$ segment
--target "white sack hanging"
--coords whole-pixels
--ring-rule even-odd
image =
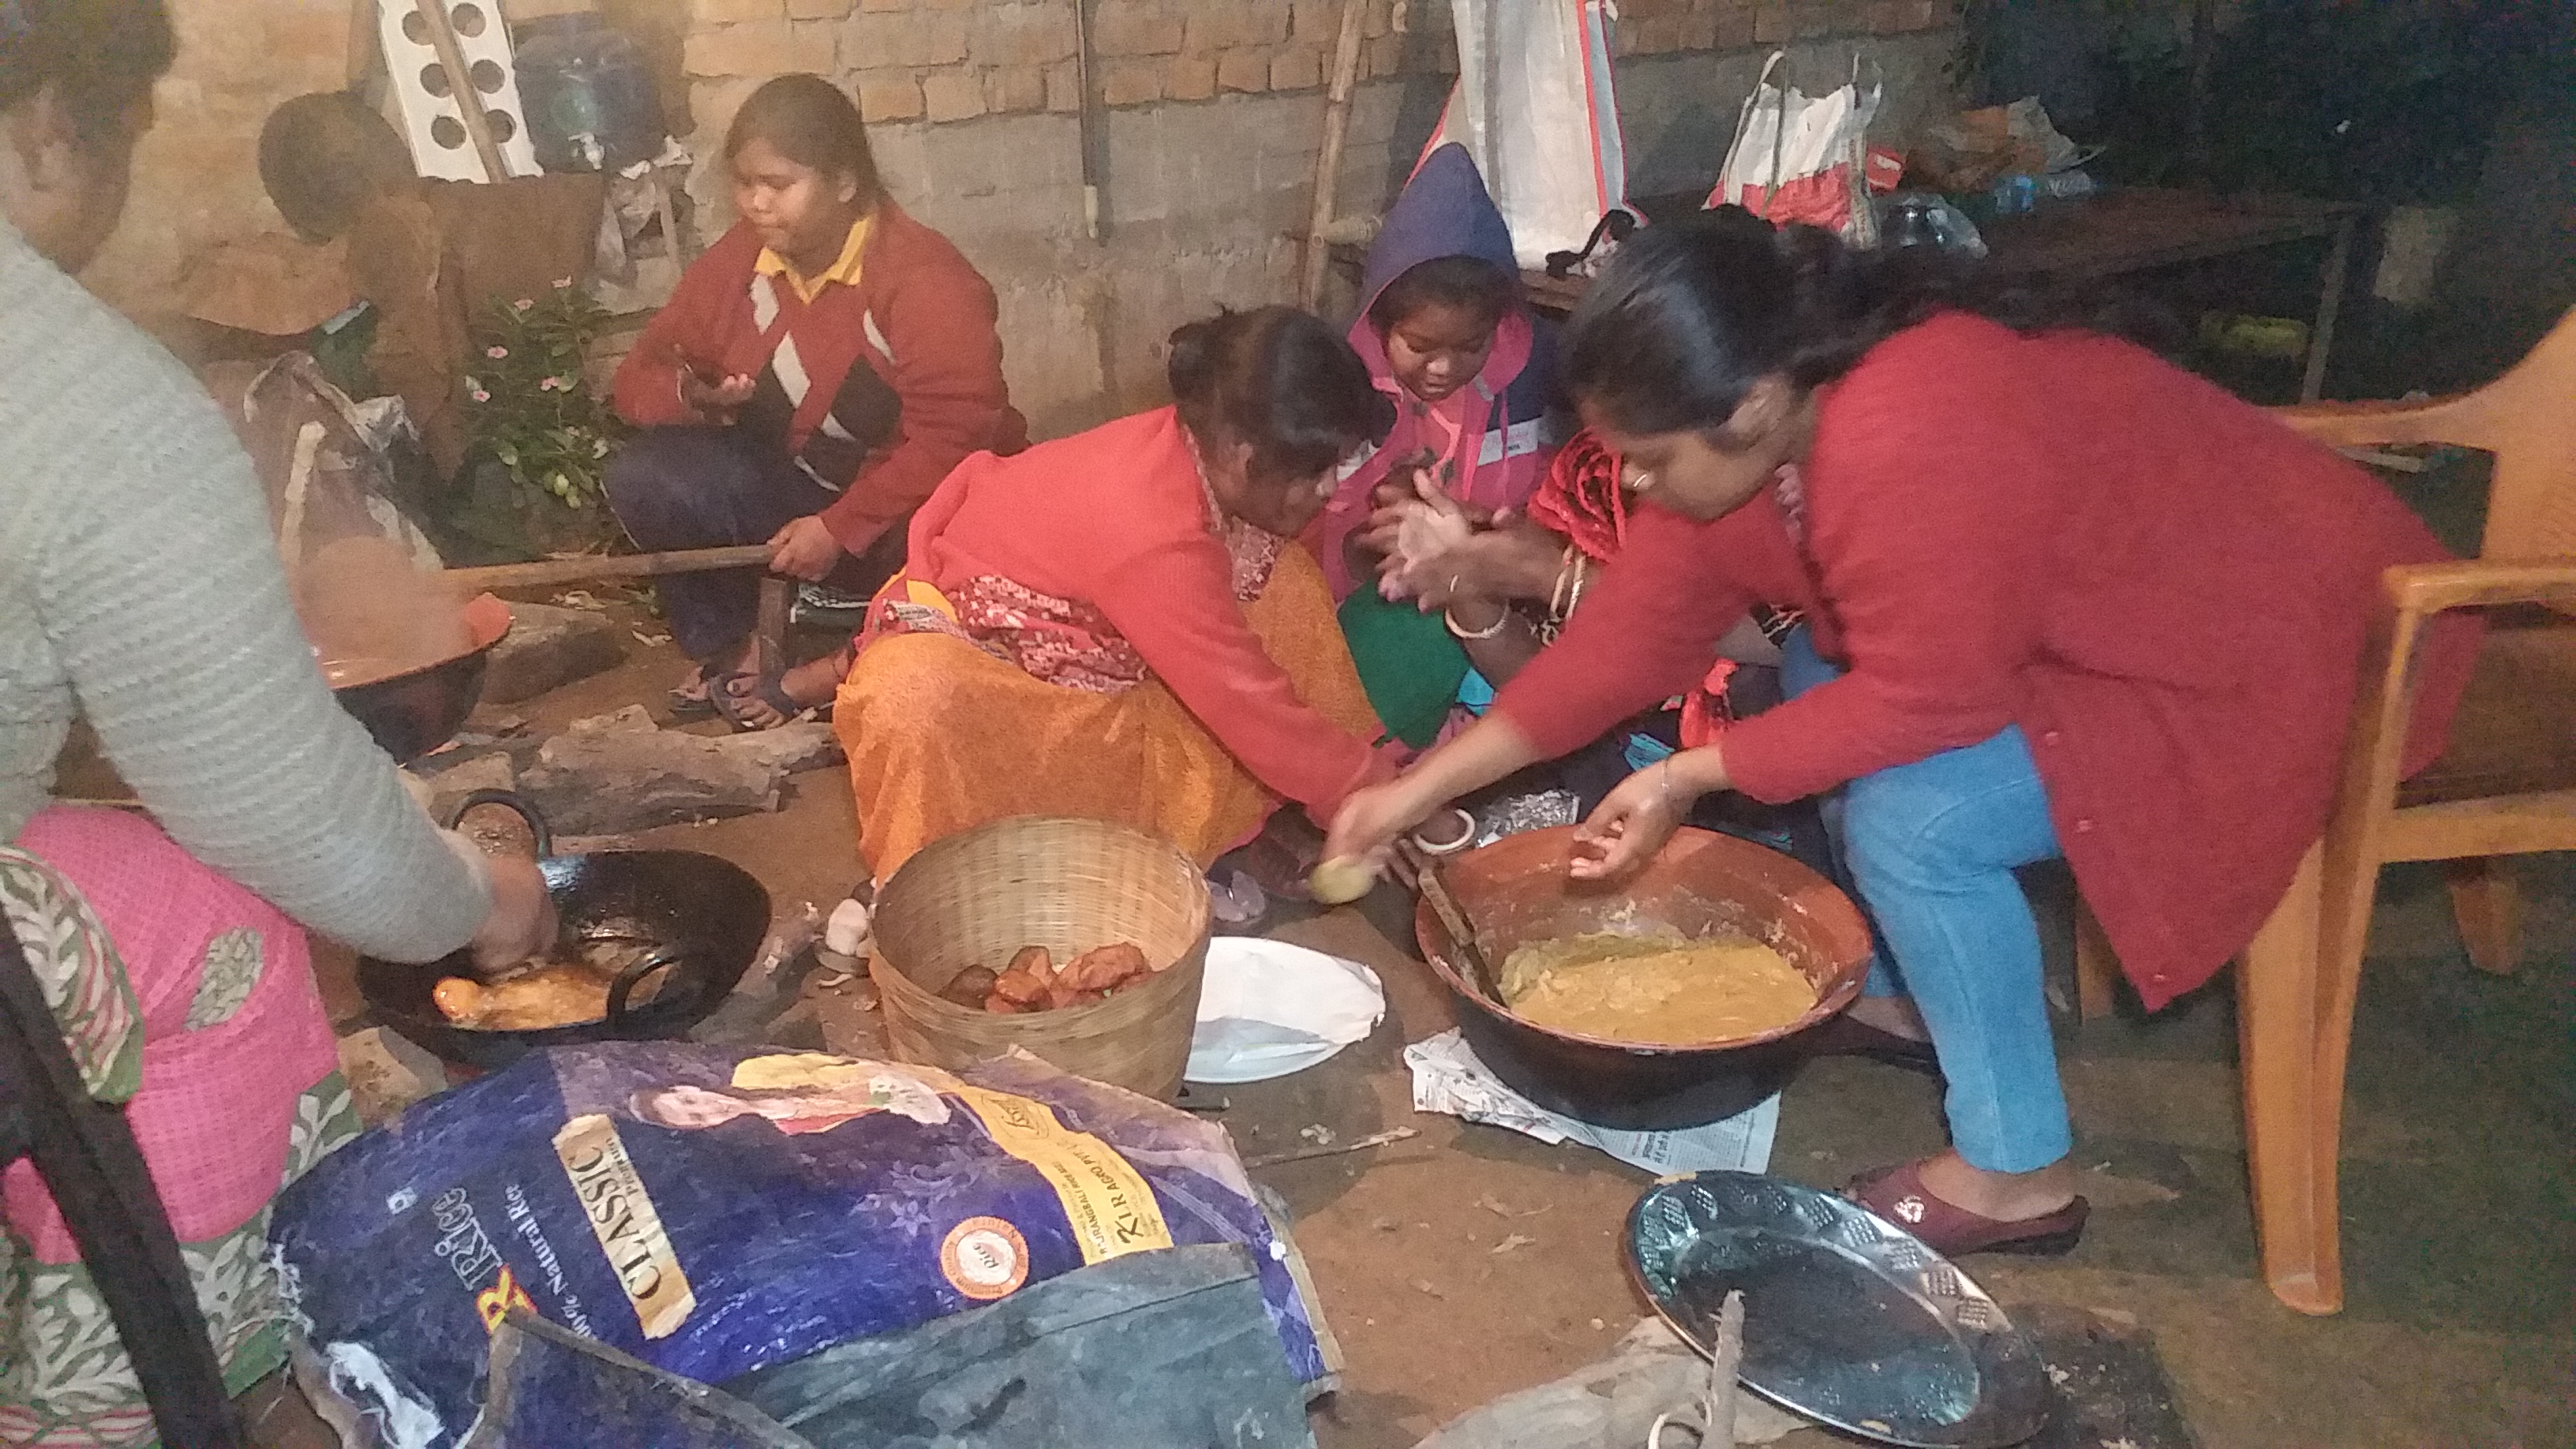
[[[1606,0],[1451,0],[1461,71],[1423,155],[1451,141],[1466,147],[1512,232],[1517,259],[1524,268],[1540,268],[1551,251],[1580,251],[1602,214],[1624,203],[1625,161],[1612,76],[1609,27],[1617,12]]]

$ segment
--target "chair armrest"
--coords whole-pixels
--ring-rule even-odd
[[[2576,607],[2576,556],[2555,559],[2499,561],[2467,560],[2442,563],[2392,566],[2383,573],[2383,585],[2391,601],[2403,615],[2419,617],[2457,608],[2518,603],[2546,604],[2561,609]]]
[[[2441,431],[2456,420],[2453,407],[2461,398],[2448,397],[2425,400],[2401,401],[2325,402],[2270,408],[2271,414],[2299,433],[2327,445],[2340,448],[2414,444],[2448,441]]]

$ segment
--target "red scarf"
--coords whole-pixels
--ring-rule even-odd
[[[1556,455],[1548,473],[1530,499],[1526,511],[1533,520],[1564,537],[1587,559],[1605,566],[1624,545],[1627,514],[1620,459],[1588,426],[1575,434]],[[1680,699],[1679,735],[1683,748],[1697,748],[1714,741],[1731,720],[1726,689],[1737,662],[1720,657],[1700,683]]]

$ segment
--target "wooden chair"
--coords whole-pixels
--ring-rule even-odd
[[[2304,1313],[2331,1314],[2342,1307],[2337,1174],[2343,1092],[2352,1020],[2380,866],[2397,861],[2446,860],[2455,917],[2473,963],[2488,972],[2511,972],[2519,949],[2519,906],[2508,855],[2576,848],[2576,503],[2576,312],[2569,313],[2513,370],[2473,393],[2421,403],[2318,404],[2282,410],[2290,425],[2338,448],[2445,443],[2492,453],[2494,469],[2481,555],[2473,561],[2391,568],[2365,660],[2340,790],[2325,833],[2238,965],[2240,1041],[2250,1174],[2266,1281],[2279,1299]],[[2414,694],[2410,668],[2429,621],[2447,609],[2485,609],[2490,629],[2444,756],[2409,781],[2397,778]],[[2118,965],[2090,912],[2079,907],[2077,950],[2079,1016],[2108,1012]]]

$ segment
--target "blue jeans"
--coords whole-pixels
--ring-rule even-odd
[[[2045,1005],[2040,936],[2013,869],[2060,855],[2045,792],[2020,727],[2010,726],[1987,740],[1855,779],[1824,801],[1826,828],[1881,941],[1865,993],[1912,996],[1930,1032],[1947,1083],[1946,1112],[1954,1147],[1970,1165],[1990,1171],[2026,1172],[2050,1165],[2071,1151],[2071,1137]],[[1818,657],[1803,627],[1784,644],[1783,687],[1792,698],[1840,673]]]

